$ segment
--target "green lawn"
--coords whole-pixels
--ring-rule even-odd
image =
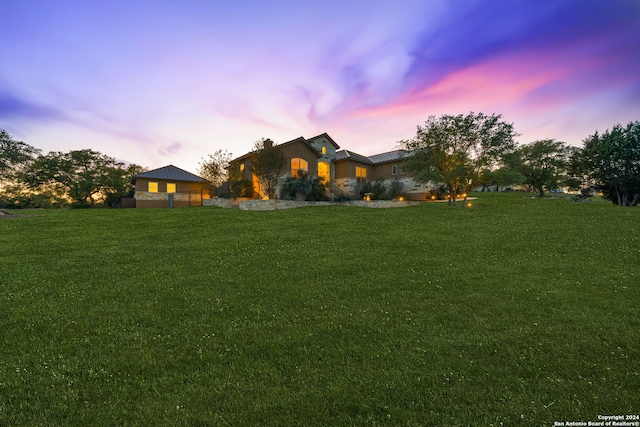
[[[586,204],[557,199],[529,199],[520,194],[481,193],[470,210],[454,209],[438,203],[395,209],[370,209],[337,206],[263,212],[203,208],[130,210],[57,210],[36,212],[36,217],[0,220],[0,425],[55,426],[177,425],[206,426],[276,425],[281,426],[369,425],[410,426],[552,426],[554,421],[597,421],[597,416],[640,412],[640,208],[621,208],[597,199]]]

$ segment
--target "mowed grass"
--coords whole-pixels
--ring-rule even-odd
[[[519,194],[481,193],[470,210],[452,209],[441,203],[396,209],[370,209],[336,206],[269,212],[250,212],[212,208],[129,210],[41,210],[36,217],[0,221],[0,425],[93,426],[387,425],[392,426],[552,426],[554,421],[597,420],[598,414],[636,414],[640,407],[640,209],[617,207],[602,201],[579,203],[555,199],[528,199]]]

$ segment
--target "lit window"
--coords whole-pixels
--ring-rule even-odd
[[[397,165],[393,165],[392,168],[392,175],[397,175]]]
[[[356,166],[356,177],[358,181],[366,181],[367,175],[367,169],[364,167]]]
[[[308,170],[308,163],[306,160],[299,158],[292,158],[291,161],[291,175],[294,177],[298,176],[298,175],[301,171],[303,172],[307,172]]]
[[[151,192],[158,192],[158,183],[156,182],[149,182],[148,185],[148,191]]]
[[[176,191],[176,184],[174,183],[167,183],[167,193],[175,193]]]
[[[245,169],[245,164],[243,163],[241,164],[240,165],[240,172],[243,172]]]
[[[325,147],[324,145],[321,149],[321,153],[324,155],[328,154],[327,153],[326,145]]]

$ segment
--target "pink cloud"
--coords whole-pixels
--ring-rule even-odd
[[[542,56],[529,54],[513,58],[500,58],[474,65],[452,72],[433,84],[425,87],[415,87],[402,94],[394,101],[385,105],[355,110],[351,113],[351,118],[380,118],[402,114],[409,114],[413,111],[419,110],[424,113],[425,109],[442,113],[465,112],[472,110],[497,110],[518,102],[537,90],[567,77],[571,72],[571,67],[561,64],[550,67],[541,68]],[[550,103],[554,103],[554,99],[546,99]]]

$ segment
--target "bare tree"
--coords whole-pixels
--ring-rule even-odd
[[[260,187],[261,192],[271,199],[276,197],[276,191],[281,177],[285,174],[288,165],[285,157],[281,150],[269,139],[261,138],[255,142],[251,156],[252,172],[257,177]]]
[[[207,158],[203,159],[203,161],[199,163],[198,175],[210,182],[213,187],[220,187],[228,178],[228,170],[229,164],[232,158],[232,154],[226,150],[216,150],[213,154],[209,154]]]

